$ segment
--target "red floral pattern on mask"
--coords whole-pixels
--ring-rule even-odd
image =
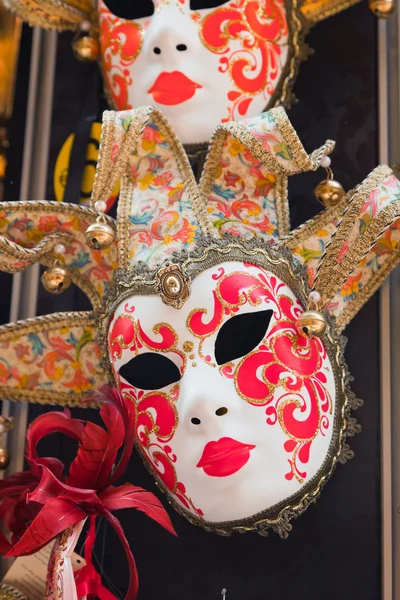
[[[287,45],[288,31],[288,26],[284,4],[281,0],[237,0],[217,9],[206,16],[201,23],[201,37],[208,49],[215,53],[221,54],[219,70],[224,73],[228,70],[237,89],[228,92],[228,98],[232,103],[227,120],[231,120],[236,109],[241,117],[247,114],[253,96],[265,90],[266,96],[272,96],[281,74],[279,59],[282,53],[283,46]],[[242,45],[242,50],[232,51],[229,45],[231,41],[240,41]]]
[[[308,339],[297,334],[295,322],[303,310],[299,302],[285,295],[285,284],[272,275],[259,269],[257,275],[242,272],[225,275],[221,266],[213,278],[218,280],[214,295],[214,311],[207,323],[203,320],[206,310],[200,309],[189,316],[188,329],[203,342],[219,328],[225,318],[232,316],[244,305],[257,306],[264,302],[274,306],[274,322],[257,348],[239,360],[222,366],[220,370],[222,375],[233,380],[237,393],[250,404],[266,406],[267,425],[274,425],[278,422],[287,436],[284,447],[291,456],[289,460],[290,470],[285,476],[289,481],[295,477],[301,484],[307,475],[301,466],[308,464],[312,442],[318,434],[324,435],[330,424],[329,418],[332,412],[332,402],[327,386],[327,377],[322,369],[328,355],[320,339]]]
[[[132,65],[141,50],[142,42],[142,27],[138,22],[121,19],[113,15],[102,2],[100,4],[99,20],[100,28],[100,43],[103,66],[107,87],[111,94],[114,106],[118,110],[123,110],[133,108],[128,102],[128,89],[132,85],[132,81],[128,67]],[[119,54],[120,60],[119,65],[112,64],[112,57]]]
[[[202,511],[194,506],[192,501],[187,495],[185,485],[178,480],[174,464],[177,458],[168,443],[172,438],[178,424],[178,416],[176,404],[179,394],[179,384],[174,385],[168,394],[157,391],[153,391],[146,393],[122,381],[118,373],[114,371],[115,378],[122,395],[132,401],[135,407],[137,440],[150,463],[157,474],[166,487],[188,510],[192,509],[198,516],[202,516]],[[186,359],[184,353],[177,349],[177,337],[173,329],[166,325],[156,325],[153,330],[162,340],[156,340],[152,339],[144,333],[139,320],[135,320],[129,315],[122,314],[113,322],[109,338],[109,351],[112,359],[121,358],[123,349],[128,349],[135,353],[143,347],[155,351],[170,352],[181,360],[181,376],[184,372]],[[151,441],[151,434],[156,435],[156,441]]]

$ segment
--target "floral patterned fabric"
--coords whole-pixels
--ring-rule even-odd
[[[279,227],[276,203],[280,201],[276,189],[276,175],[272,174],[262,163],[251,154],[240,141],[230,137],[225,142],[223,151],[211,192],[208,196],[208,211],[211,222],[221,235],[226,233],[233,234],[246,239],[259,235],[276,242],[279,237]]]
[[[91,313],[59,313],[50,317],[40,317],[16,323],[13,327],[7,326],[0,327],[0,398],[19,400],[30,399],[40,403],[59,404],[72,406],[79,403],[83,395],[96,389],[107,383],[107,378],[100,366],[101,350],[95,340],[96,334],[96,327]]]
[[[256,236],[262,236],[272,244],[289,232],[289,218],[287,192],[287,176],[300,172],[317,168],[321,158],[333,149],[333,143],[329,142],[310,157],[306,152],[282,108],[269,110],[258,117],[219,126],[211,143],[209,155],[200,187],[202,195],[207,199],[209,218],[220,234],[227,233],[237,235],[246,239]]]
[[[88,226],[95,221],[97,215],[90,210],[75,205],[69,206],[63,203],[47,203],[34,202],[29,208],[26,203],[3,203],[0,209],[0,237],[0,261],[1,269],[10,272],[22,270],[37,260],[48,266],[52,264],[56,258],[71,269],[71,274],[78,276],[74,280],[78,286],[82,287],[82,280],[89,282],[94,297],[102,298],[112,279],[113,271],[117,266],[117,249],[115,244],[102,251],[91,250],[85,241],[84,234]],[[56,255],[52,249],[58,242],[62,242],[67,249],[64,255]],[[21,250],[28,249],[28,253]]]
[[[131,261],[142,261],[153,267],[169,256],[176,250],[192,244],[199,232],[199,225],[194,215],[185,185],[183,174],[179,169],[176,158],[171,150],[171,143],[153,120],[149,121],[144,129],[136,148],[133,148],[129,162],[133,188],[132,192],[129,216],[129,251]]]

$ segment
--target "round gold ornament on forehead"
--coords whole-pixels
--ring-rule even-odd
[[[156,290],[161,296],[162,301],[166,304],[175,308],[180,309],[184,304],[190,295],[190,278],[179,264],[168,264],[156,272]]]

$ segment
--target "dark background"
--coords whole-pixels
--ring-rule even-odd
[[[353,390],[366,402],[356,415],[364,431],[350,442],[356,457],[344,466],[340,465],[316,504],[295,522],[288,540],[282,540],[273,532],[265,539],[254,533],[224,538],[209,534],[189,524],[167,507],[178,534],[176,540],[140,512],[122,510],[119,515],[136,559],[140,578],[139,600],[219,600],[222,588],[227,588],[227,600],[378,600],[381,596],[379,388],[379,298],[375,296],[347,328],[348,343],[346,357],[354,378]],[[347,190],[362,180],[377,163],[377,24],[365,1],[358,5],[317,25],[306,40],[315,52],[302,66],[294,90],[299,102],[290,109],[289,115],[307,150],[311,151],[329,137],[338,141],[331,165],[336,176]],[[84,108],[84,91],[97,66],[77,63],[72,55],[70,34],[61,34],[59,41],[47,200],[54,198],[52,182],[55,159],[64,140],[75,129]],[[26,90],[30,32],[28,27],[24,35],[22,59],[19,72],[15,115],[13,120],[6,199],[17,199]],[[110,528],[101,522],[98,533],[97,559],[103,565],[106,581],[121,599],[126,588],[127,571],[123,551]],[[321,210],[311,191],[323,176],[321,172],[292,177],[290,188],[292,226],[296,226]],[[40,291],[39,314],[88,306],[77,290],[70,290],[65,296],[55,298]],[[126,476],[129,481],[160,494],[138,457],[134,455]],[[72,451],[71,444],[56,436],[42,445],[42,449],[67,461]],[[8,320],[7,304],[4,293],[0,303],[2,323]],[[43,407],[31,406],[30,421],[42,412]],[[90,413],[76,409],[73,414],[86,417]],[[99,102],[99,113],[106,104]]]

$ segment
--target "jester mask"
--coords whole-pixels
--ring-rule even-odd
[[[286,537],[292,519],[314,501],[338,464],[352,456],[346,439],[358,430],[350,411],[360,404],[349,389],[349,376],[343,354],[342,330],[385,279],[398,260],[400,201],[400,183],[387,166],[379,166],[335,208],[326,209],[298,229],[290,230],[287,197],[287,177],[316,168],[335,147],[330,140],[308,155],[281,107],[255,118],[219,126],[213,136],[200,185],[196,184],[185,151],[166,119],[153,106],[118,113],[105,112],[100,153],[92,201],[97,208],[119,179],[122,183],[116,222],[92,209],[50,202],[14,202],[1,204],[0,268],[9,272],[21,271],[36,261],[48,267],[59,261],[92,302],[92,312],[58,313],[0,327],[0,398],[73,406],[105,382],[116,386],[135,407],[137,450],[174,508],[192,522],[219,533],[254,530],[264,534],[269,526]],[[113,229],[116,240],[105,250],[92,250],[86,243],[85,230],[99,218]],[[321,337],[309,335],[297,325],[311,307],[328,326]]]
[[[6,6],[31,24],[61,30],[90,30],[88,50],[98,42],[98,53],[107,96],[113,109],[123,110],[144,105],[155,105],[170,121],[182,143],[202,143],[209,140],[218,123],[259,115],[263,110],[290,101],[291,91],[300,61],[305,58],[304,34],[317,22],[357,2],[357,0],[306,0],[298,5],[298,0],[139,0],[4,0]]]

